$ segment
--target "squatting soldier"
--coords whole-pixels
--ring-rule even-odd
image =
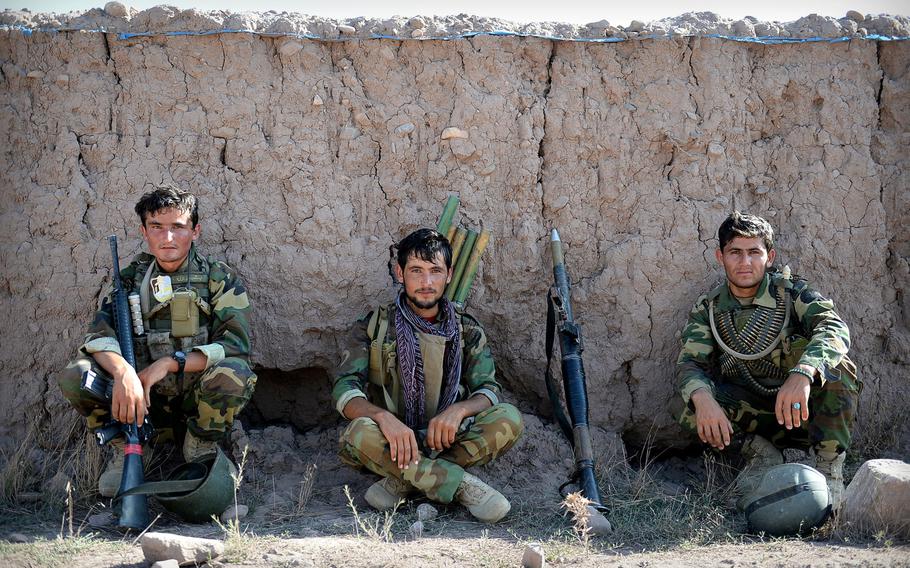
[[[474,517],[485,522],[496,522],[508,513],[511,506],[503,495],[464,469],[485,464],[509,450],[524,429],[519,411],[513,406],[499,401],[501,386],[496,382],[494,362],[483,329],[473,317],[457,313],[452,303],[443,298],[444,290],[452,275],[452,250],[446,238],[435,230],[421,229],[405,237],[398,245],[395,274],[404,289],[395,302],[372,311],[354,326],[333,386],[333,399],[337,410],[351,422],[340,437],[340,456],[343,462],[358,469],[367,469],[383,477],[367,490],[365,498],[374,509],[388,510],[413,493],[421,493],[440,503],[455,501],[467,507]]]
[[[257,379],[249,365],[250,341],[248,320],[250,305],[246,290],[236,272],[223,262],[202,256],[193,245],[200,234],[197,199],[191,193],[169,186],[162,186],[142,196],[135,208],[141,222],[140,230],[150,252],[138,254],[120,275],[127,294],[138,294],[145,334],[135,336],[134,344],[137,366],[134,370],[122,356],[114,326],[115,319],[111,295],[104,300],[80,349],[80,357],[66,368],[58,380],[65,397],[87,419],[88,427],[93,430],[105,425],[112,417],[122,423],[141,422],[148,411],[157,430],[186,431],[182,449],[186,461],[201,460],[211,456],[252,394]],[[108,374],[114,381],[111,407],[102,405],[80,389],[81,375],[88,369]],[[113,439],[114,455],[99,479],[99,491],[102,496],[114,496],[119,488],[123,466],[123,437]]]
[[[697,300],[682,335],[682,348],[678,360],[678,388],[685,405],[679,416],[681,424],[709,445],[722,450],[743,437],[742,455],[750,461],[737,483],[741,492],[747,492],[756,485],[765,469],[784,462],[779,448],[796,447],[815,454],[816,468],[825,475],[835,509],[841,502],[844,490],[843,463],[850,444],[860,385],[854,364],[847,356],[850,341],[848,328],[836,312],[833,302],[808,286],[805,280],[790,276],[788,266],[782,272],[771,268],[775,258],[772,226],[760,217],[734,212],[719,226],[716,258],[725,271],[727,281]]]

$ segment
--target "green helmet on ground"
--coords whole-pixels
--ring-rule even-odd
[[[797,463],[789,463],[772,467],[763,476],[757,488],[744,498],[744,511],[751,531],[764,533],[777,536],[798,534],[819,526],[825,521],[831,510],[829,493],[824,475],[811,467]]]

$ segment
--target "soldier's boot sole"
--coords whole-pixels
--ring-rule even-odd
[[[455,493],[454,497],[456,501],[466,507],[475,518],[486,523],[494,523],[500,520],[509,512],[511,507],[509,501],[499,492],[472,474],[465,472],[463,479]]]
[[[399,503],[405,500],[414,492],[414,488],[409,484],[392,476],[388,476],[376,482],[368,488],[364,496],[368,504],[375,509],[382,511],[391,510],[395,508]]]

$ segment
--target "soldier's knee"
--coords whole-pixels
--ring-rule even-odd
[[[697,431],[695,420],[695,415],[681,397],[674,397],[669,404],[669,411],[671,415],[686,431],[693,432]]]
[[[82,357],[72,362],[59,373],[56,376],[57,382],[65,398],[71,402],[73,402],[81,399],[81,383],[84,372],[92,368],[92,360]]]
[[[359,417],[350,422],[341,435],[341,442],[355,445],[355,440],[360,440],[367,436],[372,436],[378,433],[382,435],[377,423],[373,419],[366,417]]]
[[[377,423],[369,417],[360,417],[351,421],[342,433],[339,440],[342,451],[346,449],[364,453],[371,456],[372,459],[376,459],[383,451],[385,446],[385,439]]]
[[[248,364],[243,358],[230,357],[222,360],[215,366],[203,372],[200,382],[200,387],[203,391],[239,397],[247,397],[251,396],[256,383],[257,377]]]
[[[508,425],[516,439],[522,434],[524,426],[522,417],[520,412],[514,405],[507,403],[499,403],[490,408],[495,412],[497,420],[504,422]]]

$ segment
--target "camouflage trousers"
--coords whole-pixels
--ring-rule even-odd
[[[353,420],[340,436],[340,459],[346,464],[357,469],[366,469],[382,476],[393,476],[408,483],[431,499],[443,503],[451,502],[464,474],[464,468],[485,464],[497,458],[511,448],[524,430],[520,412],[511,404],[499,403],[463,421],[452,447],[438,453],[425,451],[423,435],[417,434],[418,443],[421,447],[421,456],[417,465],[402,471],[391,458],[389,444],[376,423],[372,419],[363,417]]]
[[[818,454],[831,456],[842,453],[850,447],[860,389],[858,381],[843,373],[840,381],[828,381],[822,386],[812,385],[808,402],[810,419],[799,427],[788,430],[777,422],[774,410],[776,396],[762,397],[742,387],[731,383],[719,383],[715,385],[715,398],[732,424],[735,434],[757,434],[769,440],[778,448],[796,448],[807,451],[811,449]],[[689,405],[676,414],[681,425],[690,432],[697,433],[696,416],[693,407]]]
[[[150,396],[150,419],[160,435],[187,429],[200,439],[220,441],[230,429],[235,417],[251,398],[256,382],[256,377],[245,360],[229,357],[203,372],[185,374],[182,384],[178,384],[175,375],[169,375],[153,387]],[[103,404],[81,389],[81,377],[84,371],[90,368],[103,375],[108,376],[92,358],[82,357],[67,366],[58,377],[58,383],[64,396],[80,414],[87,417],[87,426],[93,430],[102,426],[111,419],[109,404]]]

